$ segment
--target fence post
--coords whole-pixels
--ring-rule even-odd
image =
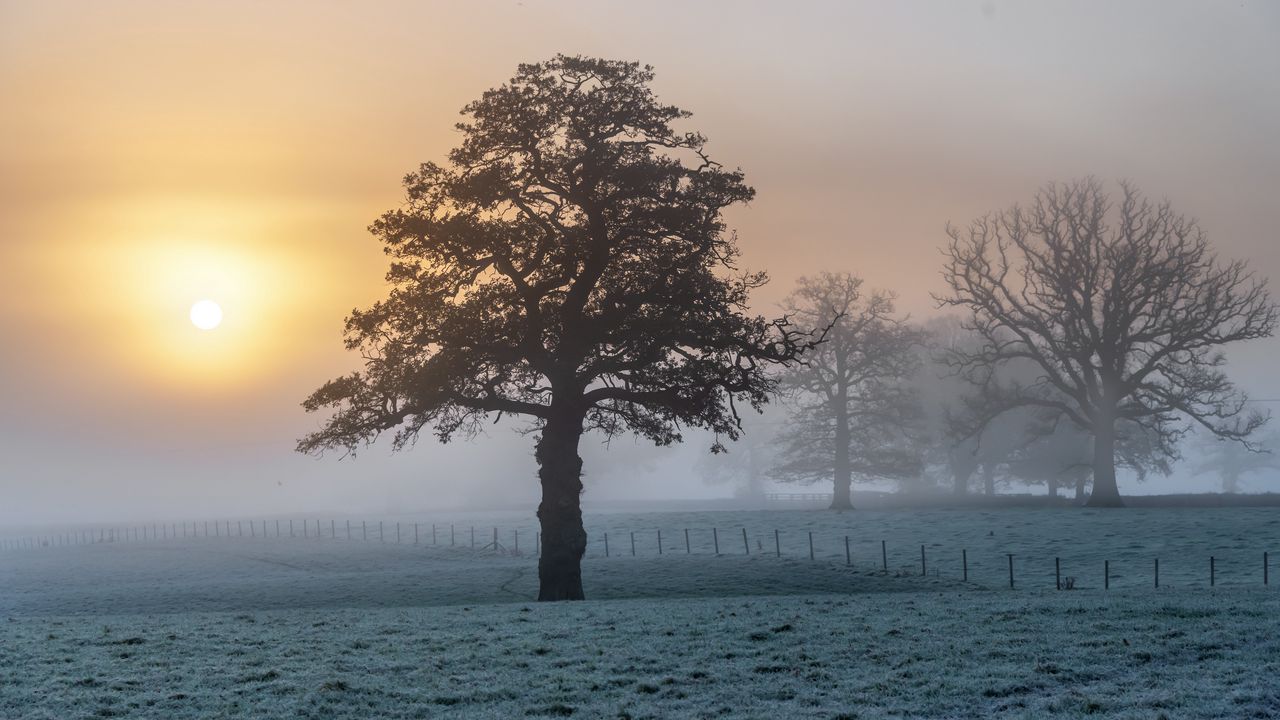
[[[636,551],[635,536],[634,531],[630,531],[631,556],[636,556]]]
[[[419,543],[419,523],[415,521],[414,526],[414,544],[416,547]]]
[[[844,538],[844,542],[846,554],[846,566],[851,565],[851,557],[850,548],[849,537],[847,534]]]
[[[1060,558],[1055,557],[1055,587],[1058,591],[1062,589],[1061,583],[1060,562]]]
[[[1154,587],[1159,589],[1159,561],[1158,557],[1154,559]]]
[[[331,538],[336,540],[336,521],[331,518]]]
[[[809,544],[809,551],[811,562],[815,559],[814,551],[813,538],[813,534],[810,530],[808,534]]]
[[[603,535],[605,552],[606,558],[610,557],[610,553],[608,539],[608,535],[606,531]]]
[[[294,537],[293,520],[289,518],[289,537]]]
[[[1215,559],[1212,555],[1210,558],[1210,581],[1211,587],[1215,585],[1216,577]]]
[[[1011,590],[1015,588],[1014,575],[1013,554],[1007,554],[1008,558],[1009,580],[1009,586]]]
[[[435,522],[432,525],[432,544],[433,546],[437,545],[437,528]]]
[[[921,558],[922,576],[927,576],[926,568],[925,545],[921,544]]]
[[[383,521],[379,521],[379,539],[380,543],[385,541],[385,537],[383,527]]]
[[[518,535],[518,529],[513,529],[513,554],[517,555],[519,554]]]
[[[256,533],[254,523],[252,521],[250,522],[251,538],[256,538]]]
[[[719,556],[718,536],[718,532],[717,528],[713,527],[713,534],[714,550],[716,555]]]
[[[686,554],[691,554],[691,548],[689,538],[689,531],[687,527],[684,531],[684,536],[686,543]]]
[[[396,526],[396,544],[400,544],[401,540],[401,524],[398,520]]]
[[[661,555],[663,554],[662,540],[661,531],[659,528],[657,531],[657,538],[658,554]]]
[[[346,529],[346,536],[347,540],[351,540],[351,524],[349,519],[345,521]]]
[[[1269,584],[1269,559],[1268,552],[1264,551],[1263,556],[1263,576],[1264,586]]]
[[[308,538],[308,522],[304,519],[302,525],[303,523],[304,538]]]
[[[540,532],[535,531],[535,556],[540,556]]]
[[[451,522],[450,527],[450,547],[455,546],[455,526]]]
[[[742,531],[744,546],[744,555],[750,555],[748,538],[746,529],[743,526]]]
[[[882,539],[882,570],[887,572],[887,554],[886,541]]]
[[[780,546],[779,534],[779,530],[775,528],[775,549],[776,555],[779,559],[781,557]]]
[[[495,526],[493,529],[493,545],[495,552],[498,550],[498,530]]]
[[[1109,589],[1109,560],[1104,560],[1104,589]]]
[[[316,538],[322,538],[321,522],[319,518],[317,518],[317,529]]]
[[[362,537],[362,541],[367,541],[367,521],[362,520],[361,523]]]
[[[471,549],[475,549],[475,530],[474,525],[470,527],[470,545]]]
[[[967,561],[967,549],[962,549],[962,558],[963,578],[963,582],[968,582]]]

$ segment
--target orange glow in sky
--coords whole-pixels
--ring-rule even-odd
[[[386,260],[365,227],[401,201],[400,179],[423,161],[441,161],[456,143],[459,108],[511,76],[517,64],[562,52],[641,60],[656,67],[659,98],[694,112],[686,127],[706,134],[712,159],[744,171],[759,196],[727,217],[741,239],[743,267],[768,270],[774,282],[757,296],[757,310],[770,315],[797,277],[823,270],[852,272],[899,294],[899,306],[919,319],[933,312],[944,227],[1029,198],[1040,183],[1086,175],[1127,179],[1199,220],[1223,256],[1252,258],[1256,271],[1279,282],[1280,110],[1280,12],[1274,4],[1126,3],[807,3],[785,11],[776,3],[631,4],[526,0],[522,3],[84,2],[0,2],[0,456],[0,489],[13,513],[49,506],[72,490],[88,504],[111,497],[116,486],[88,481],[85,466],[117,472],[168,509],[195,498],[231,510],[254,491],[278,493],[254,502],[296,509],[300,498],[355,498],[351,470],[292,456],[293,441],[316,425],[297,405],[319,383],[359,366],[341,344],[342,319],[383,295]],[[1273,340],[1232,358],[1240,383],[1258,396],[1280,396],[1266,357],[1279,347]],[[424,443],[411,463],[360,466],[361,483],[420,477],[432,448]],[[193,302],[217,301],[224,318],[216,330],[202,331],[188,318]],[[195,457],[209,476],[176,486],[167,479],[189,471]]]

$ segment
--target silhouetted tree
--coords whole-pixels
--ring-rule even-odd
[[[782,387],[789,391],[793,410],[790,424],[779,433],[780,461],[771,474],[784,481],[810,482],[833,481],[833,509],[851,509],[851,483],[854,476],[868,479],[918,476],[922,470],[921,449],[911,434],[922,425],[918,398],[905,381],[919,369],[919,358],[914,349],[922,340],[922,334],[894,316],[894,297],[886,292],[862,293],[862,280],[846,273],[824,273],[799,280],[795,291],[784,301],[784,309],[799,326],[825,333],[826,341],[807,355],[804,362],[783,372]]]
[[[1118,203],[1113,203],[1097,180],[1088,180],[1044,187],[1030,207],[1017,207],[980,218],[964,229],[948,226],[950,241],[944,275],[952,290],[938,302],[971,310],[969,325],[986,341],[977,352],[954,352],[952,360],[982,387],[996,413],[1017,406],[1041,407],[1064,415],[1093,435],[1093,489],[1090,506],[1122,506],[1115,475],[1117,423],[1134,423],[1166,447],[1187,431],[1187,420],[1225,439],[1244,442],[1267,418],[1259,413],[1245,413],[1245,399],[1222,371],[1225,360],[1218,348],[1229,343],[1272,335],[1278,314],[1263,281],[1256,280],[1243,262],[1219,263],[1197,222],[1174,213],[1167,202],[1153,203],[1125,183]],[[1025,359],[1033,362],[1040,373],[1034,382],[998,386],[989,369]]]
[[[765,275],[736,270],[736,237],[726,232],[721,210],[754,196],[740,171],[727,171],[707,157],[703,135],[672,129],[689,112],[658,102],[651,90],[652,68],[633,63],[556,55],[551,61],[520,65],[514,78],[465,107],[460,143],[444,166],[427,163],[406,177],[407,202],[370,227],[392,259],[389,296],[366,310],[355,310],[346,323],[346,345],[364,354],[364,370],[326,383],[303,403],[307,410],[335,409],[323,428],[299,441],[300,451],[353,450],[393,428],[395,449],[411,444],[428,426],[442,442],[458,433],[471,436],[495,413],[529,416],[539,434],[535,453],[542,490],[539,600],[583,599],[580,562],[587,543],[580,508],[582,462],[577,449],[584,431],[635,432],[663,446],[680,440],[682,426],[703,427],[732,440],[739,436],[735,402],[759,408],[776,388],[767,366],[791,361],[810,343],[785,322],[746,315],[749,292],[766,282]]]

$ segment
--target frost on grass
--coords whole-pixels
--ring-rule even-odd
[[[0,648],[0,718],[185,717],[421,718],[456,717],[916,717],[1277,717],[1280,709],[1280,638],[1273,632],[1280,599],[1262,590],[1223,593],[1009,594],[942,591],[878,595],[600,601],[552,605],[519,604],[426,608],[198,613],[153,615],[12,617],[5,621]]]
[[[590,602],[549,605],[529,603],[536,587],[535,559],[449,548],[324,539],[217,539],[45,549],[0,556],[0,718],[56,720],[103,718],[520,718],[771,718],[1268,718],[1280,715],[1280,638],[1275,631],[1280,595],[1260,585],[1260,550],[1277,547],[1280,523],[1270,512],[1132,512],[711,513],[596,516],[592,538],[611,532],[614,557],[594,546],[584,566]],[[1055,593],[1052,557],[1059,555],[1077,590]],[[1006,551],[1017,554],[1018,591],[1005,591]],[[956,549],[968,548],[972,583],[960,584]],[[1219,587],[1209,590],[1205,574],[1210,553],[1219,559]],[[1160,590],[1146,574],[1154,553],[1162,557]],[[780,529],[781,559],[757,551],[772,546],[774,526]],[[1112,591],[1101,591],[1102,561],[1111,560]],[[740,530],[720,534],[722,556],[714,556],[712,526]],[[919,545],[926,544],[931,572],[919,577]],[[889,572],[880,571],[880,538],[888,539]],[[844,566],[844,534],[850,535],[853,567]],[[637,557],[631,557],[628,528],[637,528]],[[808,560],[807,532],[814,532],[816,561]],[[742,552],[740,527],[748,527],[749,556]],[[657,556],[656,529],[670,544]],[[683,527],[691,527],[689,554],[684,551]]]

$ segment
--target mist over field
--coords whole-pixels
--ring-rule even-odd
[[[1275,558],[1280,551],[1279,347],[1280,5],[1181,2],[704,2],[306,3],[0,2],[0,718],[825,718],[1280,718]]]

